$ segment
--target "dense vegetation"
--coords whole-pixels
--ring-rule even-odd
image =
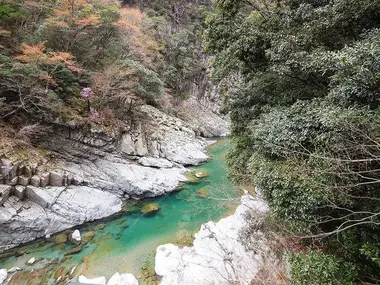
[[[232,135],[235,145],[228,157],[232,178],[239,182],[244,181],[258,185],[269,202],[274,216],[286,224],[287,234],[298,237],[309,246],[311,251],[289,255],[292,284],[355,284],[361,282],[380,283],[380,85],[380,0],[254,0],[214,0],[214,11],[208,16],[205,37],[207,49],[213,54],[214,78],[219,81],[226,100],[225,112],[230,112],[232,123]]]
[[[37,134],[46,132],[46,125],[61,124],[77,127],[95,126],[100,125],[113,128],[134,117],[135,108],[143,103],[169,109],[178,101],[188,98],[196,81],[205,74],[206,59],[201,46],[201,37],[204,26],[204,17],[206,9],[209,5],[209,1],[179,1],[169,0],[135,1],[99,0],[23,1],[5,0],[0,3],[0,125],[2,133],[12,141],[20,134]]]

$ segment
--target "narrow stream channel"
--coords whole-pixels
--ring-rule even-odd
[[[229,145],[227,140],[221,140],[207,149],[213,159],[203,165],[191,169],[197,172],[207,173],[208,176],[196,182],[186,184],[178,191],[162,197],[143,201],[134,205],[129,203],[125,207],[127,212],[109,219],[87,224],[78,228],[83,235],[93,232],[95,237],[78,253],[67,255],[72,246],[69,241],[57,245],[53,242],[48,242],[43,239],[34,242],[28,245],[17,248],[17,256],[12,256],[6,259],[0,260],[0,268],[23,267],[23,271],[17,273],[9,284],[23,285],[44,284],[55,284],[55,279],[62,275],[66,275],[66,283],[69,278],[71,269],[76,265],[76,270],[71,276],[74,281],[79,274],[83,274],[89,278],[104,276],[108,279],[116,272],[125,273],[132,273],[140,280],[140,284],[156,284],[157,280],[152,271],[154,267],[154,254],[157,246],[168,242],[180,245],[191,245],[193,234],[198,231],[201,224],[211,220],[216,221],[234,211],[239,195],[238,190],[234,189],[228,181],[225,155]],[[140,211],[141,207],[149,203],[157,203],[161,209],[154,215],[150,216],[142,215]],[[25,266],[26,262],[33,257],[40,261],[32,266]]]

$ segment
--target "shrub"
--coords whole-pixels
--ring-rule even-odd
[[[351,285],[356,284],[354,281],[357,274],[354,264],[344,262],[331,255],[316,251],[309,251],[306,256],[301,253],[295,253],[291,254],[287,257],[290,264],[291,284],[296,285]]]

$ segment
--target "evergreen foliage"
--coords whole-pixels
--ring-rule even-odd
[[[323,244],[326,252],[313,252],[291,256],[292,283],[297,284],[350,284],[362,281],[379,283],[379,255],[376,249],[380,247],[380,171],[380,120],[379,113],[380,1],[358,0],[317,1],[309,0],[258,1],[214,0],[214,9],[208,16],[204,38],[207,50],[213,54],[214,78],[225,87],[225,111],[230,113],[232,122],[232,138],[235,144],[228,156],[231,176],[235,181],[257,184],[269,202],[273,213],[278,218],[288,222],[295,235],[309,239],[311,246],[316,241]]]

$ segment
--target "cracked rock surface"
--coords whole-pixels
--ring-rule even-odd
[[[244,284],[248,285],[257,273],[260,263],[260,257],[252,251],[247,251],[239,237],[240,232],[247,226],[246,218],[248,213],[258,215],[265,214],[268,210],[266,203],[261,200],[255,199],[248,195],[244,195],[241,200],[241,204],[233,215],[222,219],[218,223],[210,222],[204,224],[196,235],[192,247],[186,247],[180,248],[172,244],[167,244],[159,246],[156,251],[155,262],[155,270],[158,275],[162,276],[161,285],[186,285],[217,284],[221,285],[238,284]]]
[[[106,217],[120,211],[122,206],[122,200],[114,194],[89,187],[83,186],[69,186],[67,187],[48,187],[42,190],[44,192],[43,196],[38,196],[41,190],[34,189],[36,192],[32,198],[23,201],[15,196],[11,196],[5,203],[0,212],[0,238],[1,242],[0,249],[3,250],[48,234],[58,232],[76,225]],[[47,208],[46,203],[51,203]]]

